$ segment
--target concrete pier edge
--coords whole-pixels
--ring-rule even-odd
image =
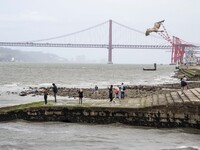
[[[181,105],[157,106],[141,108],[130,108],[108,107],[93,107],[71,106],[46,106],[32,107],[23,109],[6,111],[0,111],[0,122],[10,121],[17,120],[22,120],[38,122],[53,121],[67,122],[74,123],[82,123],[103,124],[120,123],[129,125],[138,126],[142,126],[160,128],[175,128],[179,127],[200,129],[200,105],[193,104],[189,103],[190,104]]]

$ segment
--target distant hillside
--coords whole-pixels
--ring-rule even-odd
[[[59,62],[67,62],[67,59],[59,57],[59,56],[52,54],[40,52],[28,51],[13,50],[8,48],[4,48],[0,47],[0,62],[9,62],[13,61],[18,62],[31,62],[42,63],[44,62],[49,63],[54,62],[52,63]]]

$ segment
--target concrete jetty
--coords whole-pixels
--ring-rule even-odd
[[[178,67],[179,69],[178,77],[181,78],[182,76],[186,76],[190,81],[199,81],[200,79],[200,66],[198,65],[191,66],[187,66],[183,65],[185,66],[180,66]]]
[[[183,127],[196,128],[200,129],[200,88],[196,88],[185,90],[182,95],[180,90],[167,93],[163,94],[153,94],[149,96],[138,98],[134,98],[116,99],[112,103],[105,99],[83,99],[83,104],[78,104],[78,98],[70,101],[60,100],[56,103],[50,100],[46,106],[43,101],[36,105],[24,105],[2,108],[0,108],[0,121],[7,121],[16,120],[20,119],[30,121],[55,121],[70,122],[102,124],[116,123],[120,123],[137,126],[144,126],[162,128],[168,128]]]

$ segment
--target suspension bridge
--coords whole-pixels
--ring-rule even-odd
[[[164,32],[160,32],[154,35],[146,36],[144,32],[122,24],[112,20],[107,21],[102,23],[82,30],[75,32],[63,35],[47,38],[37,40],[18,42],[0,42],[0,46],[4,46],[33,47],[52,47],[75,48],[101,48],[108,49],[108,65],[113,63],[112,59],[112,55],[113,49],[171,49],[171,63],[184,63],[184,55],[186,54],[191,55],[186,59],[196,59],[198,62],[199,58],[196,56],[198,48],[200,50],[200,46],[185,41],[180,38],[174,36],[170,37],[163,23],[162,26]],[[190,60],[185,60],[188,61]]]

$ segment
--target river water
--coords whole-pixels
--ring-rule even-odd
[[[138,127],[128,126],[120,124],[100,125],[66,123],[58,122],[39,122],[37,123],[21,121],[14,122],[0,122],[0,150],[39,150],[37,149],[46,150],[66,150],[64,149],[75,150],[99,149],[108,150],[161,150],[200,150],[200,131],[193,129],[158,129]],[[175,70],[175,66],[163,65],[157,65],[158,70],[150,72],[148,71],[143,71],[142,68],[152,68],[154,65],[114,65],[92,64],[40,64],[6,63],[0,63],[0,107],[17,104],[28,103],[34,101],[43,101],[43,98],[39,96],[35,97],[28,96],[26,97],[17,96],[20,91],[30,87],[52,86],[50,85],[55,82],[58,87],[88,87],[93,88],[97,84],[100,88],[104,88],[111,84],[120,84],[123,82],[127,85],[152,85],[166,83],[175,83],[179,82],[178,79],[172,78]],[[58,97],[61,99],[68,99],[64,97]]]

